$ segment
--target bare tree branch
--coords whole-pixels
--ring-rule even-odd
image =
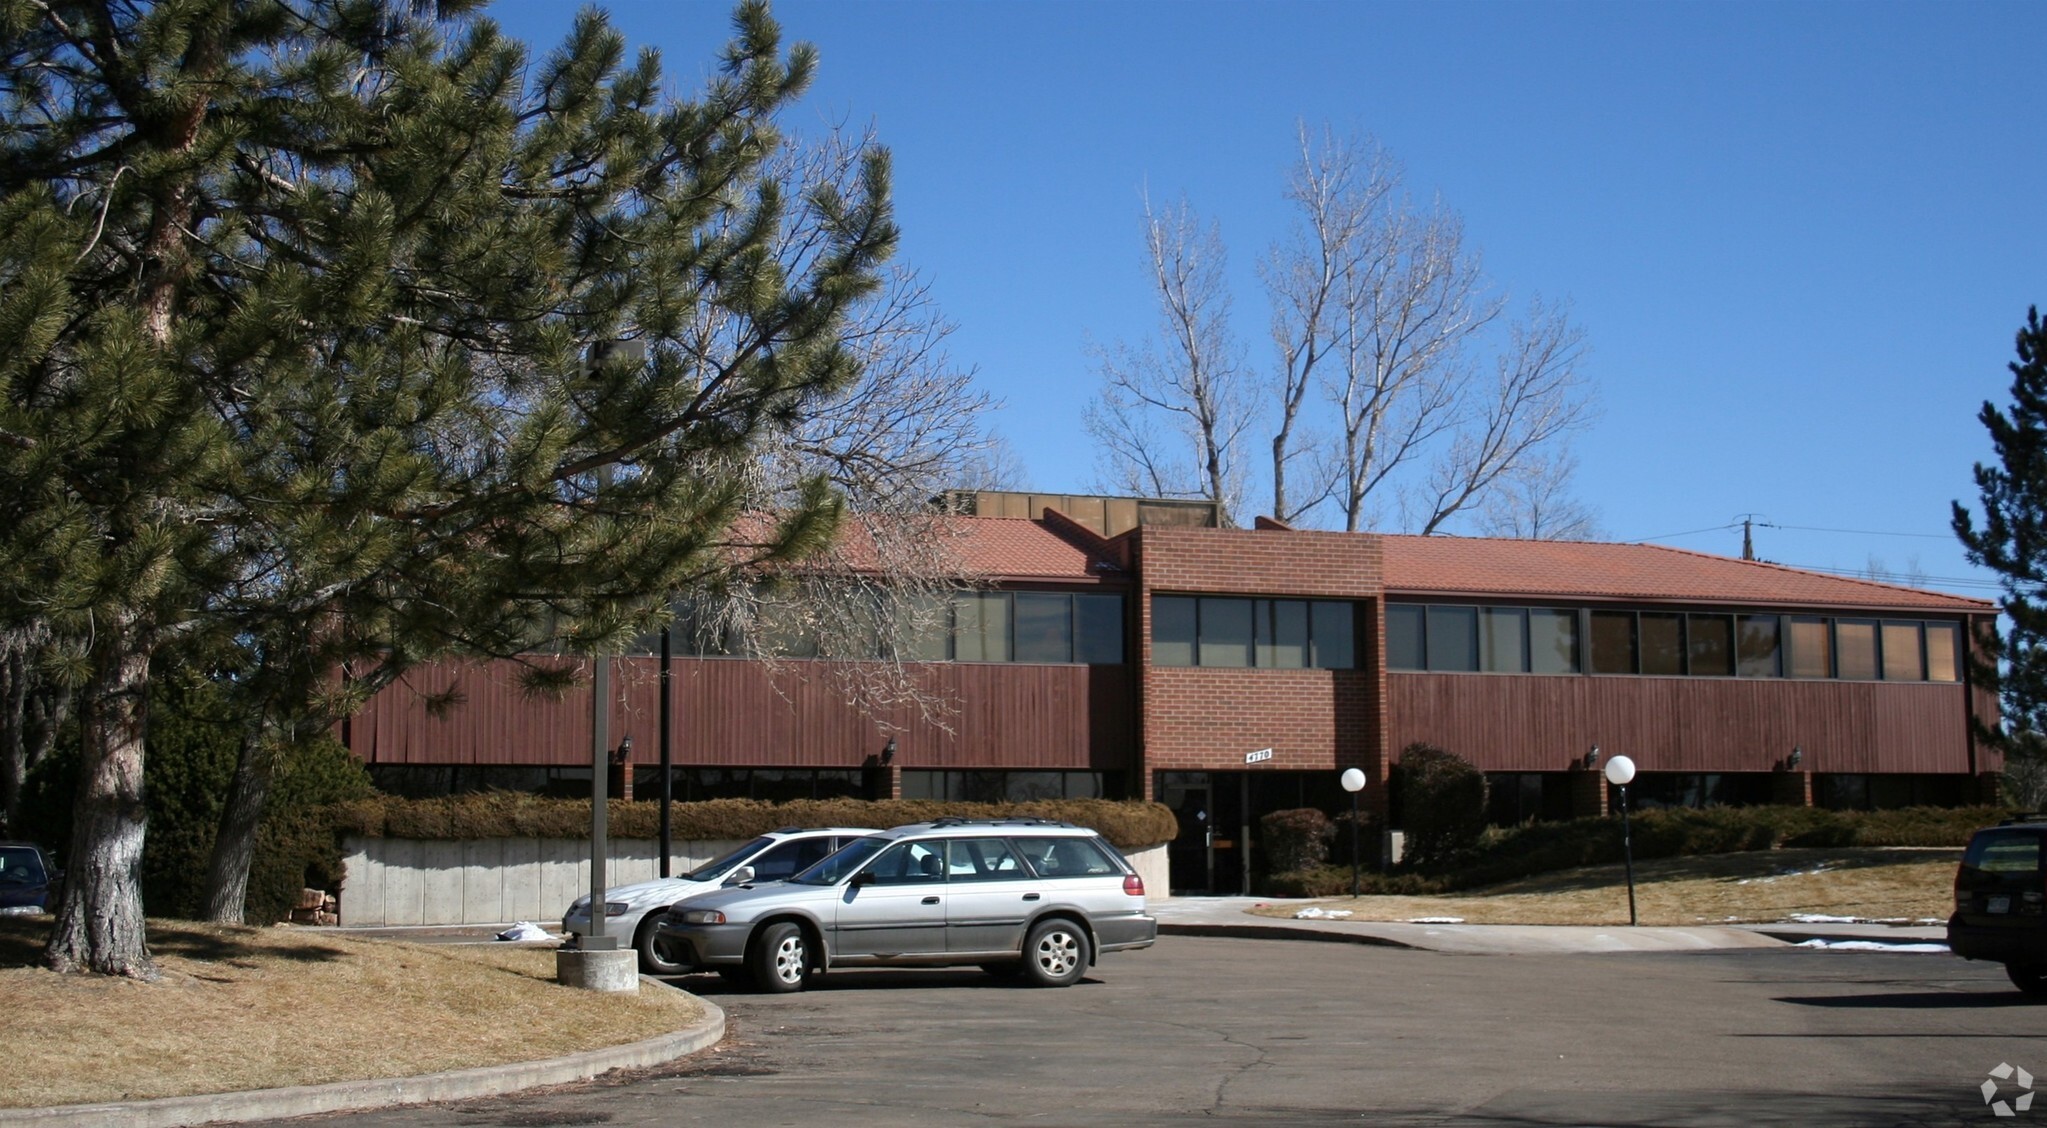
[[[1161,320],[1155,340],[1136,350],[1124,345],[1096,353],[1104,387],[1086,414],[1086,429],[1101,443],[1101,473],[1113,485],[1159,496],[1196,496],[1219,502],[1227,519],[1241,508],[1245,476],[1238,444],[1252,422],[1246,374],[1228,328],[1229,298],[1225,277],[1226,255],[1217,227],[1204,227],[1186,202],[1158,212],[1146,198],[1144,216],[1147,262]],[[1168,428],[1183,441],[1168,445],[1159,441],[1158,429]]]

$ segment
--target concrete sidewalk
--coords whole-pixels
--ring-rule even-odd
[[[1485,925],[1439,922],[1394,922],[1323,918],[1300,919],[1254,915],[1248,910],[1256,906],[1308,906],[1319,902],[1243,897],[1175,897],[1151,903],[1162,934],[1298,939],[1380,945],[1469,954],[1591,953],[1781,947],[1810,940],[1863,940],[1895,944],[1944,943],[1944,927],[1832,923],[1816,924],[1788,923],[1670,927],[1527,925]]]

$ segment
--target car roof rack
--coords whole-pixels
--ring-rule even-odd
[[[1009,825],[1074,828],[1075,824],[1066,821],[1033,816],[1008,816],[984,818],[970,818],[959,816],[943,816],[929,820],[929,825],[936,827],[985,826],[1005,826]]]

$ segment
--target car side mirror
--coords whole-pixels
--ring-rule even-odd
[[[734,885],[743,884],[754,880],[756,875],[754,867],[747,865],[742,865],[729,873],[723,881],[723,885]]]
[[[852,887],[857,887],[876,884],[877,875],[872,870],[864,870],[853,875],[848,884]]]

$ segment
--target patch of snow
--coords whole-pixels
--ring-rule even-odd
[[[1815,938],[1799,943],[1798,947],[1820,950],[1843,951],[1872,951],[1918,953],[1944,953],[1950,950],[1945,943],[1897,943],[1868,940],[1828,940]]]
[[[516,922],[511,928],[495,934],[498,941],[539,941],[555,939],[557,937],[531,922]]]
[[[1299,910],[1294,915],[1295,919],[1344,919],[1353,916],[1353,910],[1326,910],[1316,906],[1312,906]]]
[[[1420,924],[1461,924],[1466,922],[1465,918],[1450,916],[1434,916],[1430,917],[1411,918],[1406,922]]]
[[[1861,918],[1820,914],[1794,914],[1784,919],[1790,922],[1814,924],[1828,923],[1845,924],[1868,923]]]

